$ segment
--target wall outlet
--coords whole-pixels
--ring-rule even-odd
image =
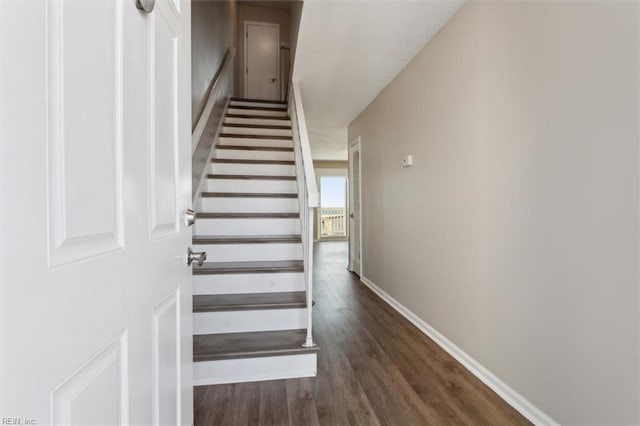
[[[411,155],[406,155],[403,157],[403,161],[402,163],[403,167],[408,167],[413,165],[413,156]]]

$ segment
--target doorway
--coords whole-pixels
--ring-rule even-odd
[[[319,180],[320,198],[320,205],[318,219],[319,239],[324,240],[347,239],[346,208],[346,176],[320,176]]]
[[[350,202],[349,223],[350,234],[349,235],[349,270],[361,277],[362,263],[362,246],[361,235],[362,231],[361,222],[361,142],[359,136],[349,145],[349,198]]]
[[[244,90],[246,98],[266,100],[280,100],[280,25],[271,23],[244,21],[245,45],[245,69]]]

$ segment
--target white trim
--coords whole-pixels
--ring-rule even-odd
[[[193,363],[194,376],[193,385],[197,386],[249,382],[276,380],[317,376],[317,353],[304,353],[300,354],[263,357],[249,358],[227,359],[211,361],[202,361]]]
[[[638,277],[640,277],[640,253],[638,253],[636,275]],[[640,358],[639,356],[637,365],[638,369],[636,375],[636,379],[640,379]],[[639,288],[638,297],[636,301],[640,306],[640,280],[638,280],[638,290]],[[638,411],[638,415],[640,419],[640,398],[636,400]],[[638,124],[638,131],[640,131],[640,115],[639,113],[637,122]],[[640,232],[638,232],[637,236],[637,241],[640,245]],[[640,19],[640,9],[638,9],[636,19]],[[636,176],[637,182],[635,182],[640,184],[640,174]],[[637,33],[638,40],[640,40],[640,26]],[[638,212],[640,212],[640,202],[635,205],[638,209]],[[638,336],[640,339],[640,327],[638,327]],[[636,161],[640,161],[640,155],[637,156]],[[640,96],[640,91],[639,89],[637,95]],[[639,149],[640,147],[640,139],[639,141]],[[637,152],[640,154],[640,149]],[[640,320],[638,325],[640,326]],[[640,196],[638,199],[640,201]]]
[[[251,98],[248,94],[248,71],[247,73],[248,65],[248,25],[255,25],[271,27],[276,27],[278,31],[277,39],[276,60],[276,70],[277,88],[276,92],[278,95],[278,99],[280,99],[281,93],[280,68],[280,25],[276,23],[253,21],[243,21],[243,26],[244,34],[243,32],[244,48],[244,70],[240,70],[243,74],[243,80],[244,84],[243,91],[245,98]]]
[[[362,275],[360,280],[383,300],[454,358],[505,401],[535,425],[558,425],[558,423],[501,380],[460,348],[379,287]]]
[[[299,82],[295,78],[292,82],[292,91],[291,96],[293,101],[289,105],[289,113],[292,117],[295,113],[295,122],[298,129],[298,134],[305,179],[307,195],[307,207],[319,207],[319,196],[312,157],[310,149],[310,145],[308,133]],[[292,106],[295,108],[292,112]]]
[[[364,267],[363,266],[363,245],[362,222],[362,150],[361,137],[359,136],[349,143],[348,154],[348,172],[347,179],[349,187],[348,188],[348,204],[349,216],[351,213],[351,203],[353,199],[352,192],[353,178],[352,180],[353,162],[352,147],[356,147],[359,154],[358,161],[359,180],[358,181],[358,197],[360,204],[358,223],[359,233],[359,254],[360,254],[358,275],[363,276]],[[353,234],[350,221],[348,221],[348,240],[349,244],[348,263],[348,270],[355,273],[353,264],[352,263],[352,252],[351,243]]]

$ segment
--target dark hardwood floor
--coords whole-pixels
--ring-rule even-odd
[[[530,423],[416,328],[387,305],[358,280],[357,276],[346,271],[347,247],[345,242],[326,242],[317,244],[315,250],[314,335],[321,348],[318,357],[318,376],[314,378],[195,387],[195,425],[458,425],[522,425]]]

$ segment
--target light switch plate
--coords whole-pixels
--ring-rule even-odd
[[[411,155],[406,155],[403,157],[403,161],[402,163],[403,167],[408,167],[413,165],[413,156]]]

